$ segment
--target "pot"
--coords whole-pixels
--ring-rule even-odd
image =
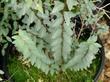
[[[105,64],[105,56],[104,47],[100,39],[98,37],[98,44],[99,42],[102,46],[99,51],[98,53],[100,54],[100,63],[97,69],[97,71],[94,77],[94,81],[93,79],[94,82],[98,82],[98,80],[104,68]]]
[[[11,77],[8,71],[7,65],[8,63],[9,56],[11,45],[9,45],[5,50],[5,55],[3,56],[0,52],[0,69],[4,71],[4,73],[2,77],[3,78],[3,82],[5,82],[7,79],[9,82],[13,82],[11,78],[9,77]],[[1,47],[1,49],[2,49],[2,48]]]

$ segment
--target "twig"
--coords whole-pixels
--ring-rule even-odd
[[[98,9],[102,10],[106,16],[110,19],[110,16],[107,13],[110,13],[110,11],[107,11],[108,10],[102,9],[97,7]],[[106,13],[106,12],[108,12]]]
[[[83,30],[84,25],[82,25],[80,31],[78,35],[77,40],[78,41]]]
[[[80,17],[82,25],[81,24],[81,28],[77,38],[77,42],[78,41],[83,30],[84,25],[82,20],[81,17]]]
[[[108,11],[104,9],[105,12],[110,13],[110,11]]]
[[[102,7],[99,7],[102,9],[110,5],[110,3],[107,4]]]
[[[104,11],[103,11],[106,16],[110,19],[110,16]]]
[[[96,7],[98,9],[100,10],[98,11],[102,10],[106,16],[110,19],[110,16],[106,13],[110,13],[110,11],[108,11],[102,8]]]
[[[74,37],[74,33],[75,35],[76,38],[77,36],[75,31],[77,20],[75,18],[75,24],[73,28],[73,30],[75,33],[74,32],[73,35]]]

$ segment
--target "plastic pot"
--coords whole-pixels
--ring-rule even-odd
[[[3,78],[3,82],[7,81],[8,79],[8,82],[13,82],[13,80],[9,77],[11,77],[8,71],[7,65],[8,63],[9,56],[10,50],[12,46],[13,45],[9,45],[5,50],[5,55],[3,56],[0,52],[0,69],[4,71],[4,73],[2,77]],[[2,49],[2,48],[1,47],[1,49]]]
[[[94,77],[94,81],[93,79],[94,82],[98,82],[99,77],[101,74],[104,68],[105,62],[105,58],[104,45],[103,47],[102,43],[100,39],[98,39],[98,44],[99,42],[102,46],[99,51],[98,53],[100,54],[100,63],[97,69],[97,71]]]

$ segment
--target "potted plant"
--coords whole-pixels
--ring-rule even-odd
[[[86,69],[89,67],[99,50],[101,46],[97,41],[98,35],[99,35],[103,32],[105,32],[107,28],[107,24],[102,24],[98,21],[103,17],[104,13],[101,9],[96,6],[94,0],[59,0],[61,1],[53,0],[26,0],[22,1],[14,0],[8,1],[10,0],[3,0],[4,4],[5,3],[7,11],[9,9],[10,9],[10,13],[11,17],[8,17],[8,23],[10,23],[10,21],[13,28],[9,34],[12,37],[7,37],[7,33],[6,35],[6,39],[15,45],[16,49],[23,55],[24,59],[28,59],[29,62],[36,67],[46,74],[50,74],[52,75],[56,74],[57,79],[55,80],[58,82],[64,82],[62,74],[66,71],[69,70],[74,70],[76,71]],[[100,0],[95,0],[96,2]],[[95,15],[94,11],[96,11]]]

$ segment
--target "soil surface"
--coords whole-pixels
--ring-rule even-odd
[[[102,37],[102,41],[104,46],[106,59],[105,61],[105,65],[101,75],[100,76],[99,81],[102,82],[110,82],[110,31],[101,36]]]

